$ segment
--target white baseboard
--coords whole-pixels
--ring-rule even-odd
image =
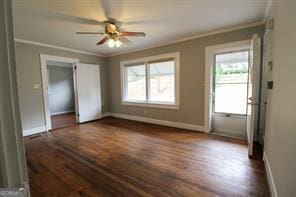
[[[113,113],[109,113],[109,116],[114,117],[131,120],[137,121],[154,124],[160,125],[167,126],[184,129],[192,130],[197,131],[206,132],[206,130],[204,126],[191,124],[185,123],[174,122],[172,121],[162,120],[150,118],[143,117],[130,115],[125,114]]]
[[[46,131],[46,127],[44,126],[40,127],[39,127],[27,129],[23,130],[23,136],[27,136],[39,133],[41,133]]]
[[[50,115],[54,116],[55,115],[59,115],[63,114],[72,113],[76,111],[74,110],[70,110],[68,111],[64,111],[51,113]]]
[[[192,130],[197,131],[206,132],[206,130],[204,126],[191,124],[186,123],[182,123],[170,121],[156,119],[143,117],[130,115],[124,114],[115,113],[105,112],[107,113],[102,113],[102,118],[107,117],[109,116],[114,117],[125,119],[137,121],[154,124],[160,125],[167,126],[184,129]],[[46,131],[46,127],[44,126],[40,127],[39,127],[28,129],[23,130],[23,136],[27,136],[39,133]]]
[[[104,112],[106,113],[102,113],[102,118],[104,118],[110,116],[110,113],[108,112]]]
[[[272,173],[270,167],[266,152],[264,150],[263,157],[265,169],[267,176],[269,186],[271,194],[272,197],[278,197],[278,196],[275,184]]]

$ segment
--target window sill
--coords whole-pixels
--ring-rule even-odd
[[[177,104],[161,103],[149,103],[143,102],[127,101],[123,101],[122,104],[125,105],[133,106],[146,107],[154,108],[171,109],[175,109],[175,110],[179,109],[179,105]]]

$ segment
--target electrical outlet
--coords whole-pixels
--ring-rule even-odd
[[[40,84],[36,83],[34,85],[33,83],[33,88],[36,89],[40,89]]]

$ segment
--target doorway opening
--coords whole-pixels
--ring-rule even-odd
[[[69,126],[79,121],[77,117],[79,110],[77,103],[77,94],[75,78],[75,65],[79,63],[79,59],[75,59],[50,55],[40,54],[41,69],[42,79],[42,88],[44,104],[44,114],[46,131],[67,126]],[[73,102],[72,89],[74,96],[74,109],[72,102]],[[67,91],[62,91],[60,90],[66,87]],[[66,94],[67,99],[63,99]]]
[[[74,76],[72,63],[65,63],[54,61],[47,61],[48,85],[49,106],[50,112],[50,117],[53,130],[54,129],[75,125],[76,123],[75,95],[74,82],[73,76]]]
[[[249,56],[249,49],[235,50],[227,50],[218,53],[214,53],[213,75],[212,98],[212,132],[217,134],[224,135],[246,139],[246,127],[247,105],[248,88],[248,84]]]
[[[261,49],[261,39],[255,33],[250,40],[242,41],[206,47],[205,87],[205,131],[210,133],[242,138],[246,139],[248,143],[248,152],[249,156],[253,155],[253,148],[254,144],[257,140],[258,130],[258,114],[260,106],[260,87],[259,89],[260,77]]]
[[[42,88],[44,103],[44,108],[45,126],[47,132],[53,129],[69,126],[77,123],[81,123],[96,120],[102,118],[102,107],[101,88],[100,65],[92,64],[79,63],[79,59],[76,59],[40,54],[42,81]]]

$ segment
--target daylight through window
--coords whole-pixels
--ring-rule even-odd
[[[215,113],[222,113],[239,114],[246,115],[247,105],[248,72],[249,60],[249,51],[247,50],[241,51],[221,54],[217,54],[215,57],[216,64],[215,73]]]
[[[147,59],[146,61],[137,63],[127,63],[123,64],[123,101],[126,102],[152,104],[173,105],[177,105],[176,84],[177,69],[176,62],[176,57],[164,57],[166,58],[154,59]]]

